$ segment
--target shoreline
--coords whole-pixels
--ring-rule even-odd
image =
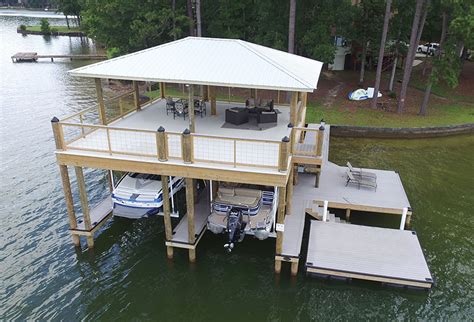
[[[433,138],[469,134],[474,134],[474,123],[466,123],[464,124],[427,127],[395,128],[358,126],[342,125],[331,125],[331,136],[338,137],[367,138],[392,139],[410,139]]]
[[[19,33],[23,35],[33,35],[54,36],[59,36],[80,37],[87,37],[87,36],[84,32],[80,31],[71,31],[65,32],[59,31],[47,33],[41,32],[43,31],[23,30],[17,28],[17,33]]]

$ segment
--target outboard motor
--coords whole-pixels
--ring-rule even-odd
[[[240,242],[244,239],[245,235],[244,230],[247,223],[243,221],[242,211],[236,208],[231,208],[228,215],[227,229],[226,231],[228,235],[228,242],[224,246],[227,250],[230,253],[234,247],[235,242]]]

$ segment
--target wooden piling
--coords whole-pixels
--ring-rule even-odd
[[[172,227],[170,211],[170,205],[169,182],[169,176],[161,176],[162,187],[163,195],[163,213],[164,217],[165,235],[166,241],[171,241],[172,237]],[[173,259],[173,247],[167,245],[167,255],[168,259]]]
[[[188,100],[189,126],[189,130],[192,132],[190,133],[195,133],[195,120],[194,101],[194,88],[192,84],[189,85],[188,94]]]
[[[84,177],[82,167],[75,166],[75,171],[78,185],[79,189],[79,193],[83,215],[84,224],[86,230],[91,230],[92,227],[91,222],[87,194]],[[87,236],[87,243],[89,248],[94,248],[94,241],[93,236]]]
[[[289,171],[290,171],[287,187],[287,191],[286,200],[287,200],[286,205],[286,214],[291,214],[292,207],[293,187],[293,181],[294,177],[293,174],[294,168],[292,167],[291,166]]]
[[[346,209],[345,220],[349,222],[351,213],[351,209]]]
[[[161,98],[165,98],[166,92],[165,86],[166,86],[164,82],[160,82],[159,84],[160,92],[160,96]]]
[[[291,276],[297,276],[298,268],[298,261],[293,261],[295,262],[291,262]]]
[[[105,104],[103,96],[102,86],[101,83],[101,79],[97,78],[96,77],[95,81],[97,96],[99,112],[99,116],[101,124],[103,125],[107,125],[107,121],[105,108]]]
[[[285,217],[286,195],[286,187],[279,187],[278,213],[277,214],[277,224],[284,224]],[[283,237],[283,231],[277,231],[276,248],[276,255],[281,255],[282,251]],[[281,261],[277,259],[276,258],[275,267],[275,271],[277,274],[280,273],[281,265]]]
[[[297,125],[297,114],[298,92],[293,92],[291,93],[290,110],[290,121],[293,125]]]
[[[186,190],[186,197],[187,213],[188,235],[188,244],[194,244],[195,240],[195,232],[194,209],[194,188],[195,190],[194,181],[192,178],[185,178]],[[196,258],[194,249],[189,249],[189,261],[194,262]]]
[[[217,115],[216,95],[216,88],[213,86],[209,86],[208,89],[209,96],[210,100],[211,110],[211,115]]]
[[[315,173],[315,187],[318,188],[319,188],[320,175],[320,171],[318,169]]]
[[[77,219],[75,213],[74,205],[68,170],[66,165],[59,165],[60,172],[65,199],[70,229],[74,229],[77,228]],[[63,150],[63,138],[62,129],[59,124],[59,118],[54,117],[51,121],[56,148],[58,150]],[[80,239],[78,235],[72,234],[72,241],[75,246],[80,246]]]
[[[141,107],[140,108],[140,103],[139,88],[137,80],[132,82],[134,94],[134,104],[137,111],[139,111]]]

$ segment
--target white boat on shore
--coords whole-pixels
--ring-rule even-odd
[[[119,181],[116,185],[112,193],[113,209],[114,216],[123,217],[133,219],[137,219],[162,213],[163,199],[163,195],[161,179],[160,175],[136,173],[126,173]],[[175,210],[175,194],[184,187],[184,179],[181,177],[170,177],[170,192],[169,192],[173,217],[178,217],[179,215]]]

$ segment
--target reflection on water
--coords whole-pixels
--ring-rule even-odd
[[[289,269],[285,266],[281,278],[276,279],[273,274],[274,242],[270,239],[262,242],[248,239],[231,254],[225,254],[223,237],[206,234],[198,246],[196,266],[189,265],[186,252],[177,249],[173,263],[166,260],[162,218],[153,218],[136,221],[114,219],[100,232],[93,252],[73,249],[68,231],[67,218],[58,171],[55,161],[50,118],[78,111],[95,103],[94,81],[69,77],[67,70],[90,62],[68,61],[12,64],[9,56],[18,51],[36,51],[40,53],[87,53],[96,51],[91,41],[65,37],[53,37],[47,40],[40,36],[21,36],[15,32],[19,24],[39,23],[37,18],[0,16],[0,72],[1,78],[0,113],[0,176],[0,286],[3,291],[0,301],[0,318],[5,319],[103,319],[130,318],[173,320],[219,320],[232,314],[232,319],[265,320],[353,319],[470,319],[473,315],[473,220],[471,215],[474,202],[472,167],[474,163],[474,136],[420,141],[391,141],[332,139],[331,159],[341,165],[349,159],[354,165],[399,170],[414,210],[413,227],[417,230],[429,264],[438,284],[430,293],[396,290],[369,283],[354,282],[350,285],[309,279],[301,274],[294,280],[288,279]],[[86,177],[91,204],[97,202],[107,194],[106,174],[98,170],[87,170]],[[374,220],[383,225],[397,227],[398,220],[354,213],[354,220]],[[79,202],[75,182],[72,183],[77,207]]]

